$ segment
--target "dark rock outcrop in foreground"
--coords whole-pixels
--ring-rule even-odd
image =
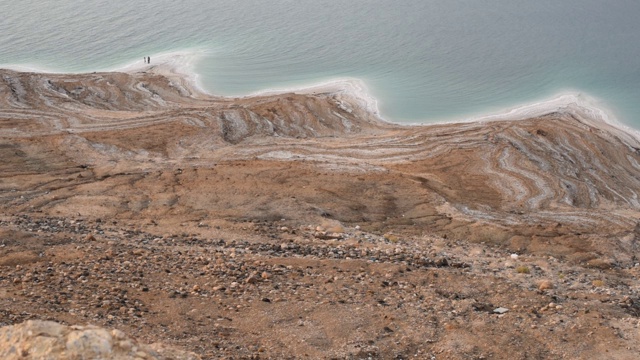
[[[180,77],[161,67],[149,72],[58,75],[0,71],[0,325],[10,325],[33,319],[49,319],[68,324],[91,324],[120,329],[145,342],[167,342],[209,358],[489,358],[514,359],[573,358],[634,358],[639,352],[640,291],[638,258],[640,234],[640,143],[630,135],[567,109],[527,120],[423,126],[401,126],[381,122],[365,109],[366,101],[349,91],[332,89],[235,99],[213,97],[196,92]]]

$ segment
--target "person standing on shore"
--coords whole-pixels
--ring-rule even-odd
[[[150,57],[147,57],[147,63],[150,64]]]

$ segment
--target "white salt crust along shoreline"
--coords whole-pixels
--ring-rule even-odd
[[[612,111],[606,109],[599,101],[592,97],[583,93],[575,91],[576,92],[563,92],[544,100],[519,106],[493,114],[474,117],[470,118],[462,122],[485,122],[515,120],[521,120],[539,117],[554,113],[561,113],[571,115],[580,121],[585,124],[604,131],[616,137],[628,146],[636,150],[640,148],[640,131],[626,125],[617,120]],[[456,121],[451,123],[460,123],[460,121]]]
[[[338,78],[311,85],[292,88],[283,88],[267,89],[249,94],[243,97],[266,96],[287,93],[309,94],[326,93],[342,93],[354,99],[365,111],[370,113],[380,120],[402,126],[424,126],[476,122],[487,122],[525,119],[538,117],[557,112],[570,114],[587,124],[611,133],[617,136],[628,145],[636,148],[640,147],[640,131],[625,125],[616,119],[612,112],[602,105],[600,101],[593,97],[578,91],[565,91],[545,99],[531,103],[519,105],[491,114],[472,116],[456,119],[423,123],[399,124],[382,117],[378,108],[378,101],[370,94],[364,81],[359,79],[351,78]],[[150,64],[144,63],[143,59],[128,64],[101,71],[108,71],[133,73],[149,71],[179,81],[191,89],[194,97],[240,98],[236,96],[227,97],[209,93],[200,85],[199,76],[194,70],[196,64],[207,52],[203,50],[187,50],[148,55],[152,58]],[[15,71],[32,72],[52,72],[25,65],[10,65],[4,67]]]
[[[521,105],[493,114],[469,118],[467,121],[476,122],[484,122],[510,120],[519,120],[543,116],[554,112],[567,113],[590,125],[610,132],[618,136],[629,145],[637,147],[640,142],[640,131],[627,126],[618,121],[611,110],[607,109],[599,100],[586,94],[576,91],[565,91],[538,102]]]
[[[408,126],[425,126],[441,124],[519,120],[538,117],[555,112],[570,113],[585,123],[612,133],[621,138],[627,145],[635,147],[640,146],[640,131],[627,126],[616,120],[613,112],[607,109],[595,98],[578,91],[565,91],[540,101],[516,106],[493,114],[474,116],[447,121],[441,121],[425,123],[398,124]],[[364,81],[359,79],[351,78],[340,78],[300,87],[267,89],[249,94],[244,97],[276,95],[286,93],[310,94],[319,93],[343,93],[356,100],[363,109],[382,121],[397,124],[389,119],[383,118],[378,109],[378,101],[370,94]],[[204,95],[222,97],[214,94],[208,94],[198,82],[198,75],[192,70],[203,52],[173,52],[152,56],[152,64],[143,66],[138,63],[129,65],[118,70],[132,72],[143,70],[150,70],[165,76],[178,75],[186,79],[188,85]]]

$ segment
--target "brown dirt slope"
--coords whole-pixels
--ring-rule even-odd
[[[0,324],[12,324],[32,318],[118,327],[147,342],[166,341],[211,358],[502,358],[506,359],[579,358],[631,358],[638,353],[638,241],[640,237],[640,144],[615,130],[564,111],[526,120],[427,126],[402,126],[383,123],[367,112],[357,95],[339,89],[232,99],[199,94],[177,78],[155,72],[72,75],[34,74],[0,70],[0,310]],[[499,306],[510,310],[502,316],[493,312]]]

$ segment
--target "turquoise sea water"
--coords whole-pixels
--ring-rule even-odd
[[[174,51],[198,52],[201,56],[195,66],[201,86],[210,92],[223,95],[243,95],[271,88],[292,88],[340,78],[356,78],[364,81],[386,119],[399,122],[432,122],[458,119],[542,100],[563,92],[583,93],[600,100],[600,105],[611,110],[619,120],[640,130],[640,2],[621,0],[606,1],[596,0],[470,0],[446,1],[424,0],[226,0],[138,0],[24,0],[0,2],[0,66],[21,65],[42,70],[61,72],[83,72],[116,68],[128,63],[142,62],[142,57]]]

